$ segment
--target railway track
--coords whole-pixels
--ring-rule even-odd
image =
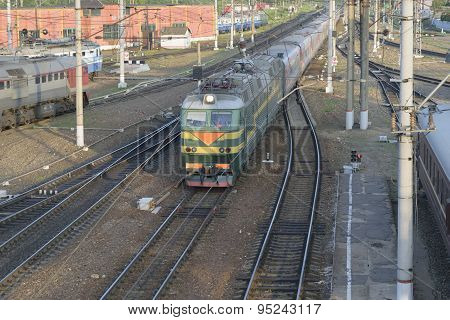
[[[135,255],[106,290],[100,299],[157,299],[161,297],[165,288],[204,230],[217,212],[220,205],[229,191],[220,189],[209,188],[189,192],[167,216],[158,229],[151,234],[148,240]]]
[[[37,266],[40,258],[53,249],[59,249],[65,246],[69,240],[100,218],[106,212],[117,196],[139,173],[142,168],[159,153],[179,137],[178,119],[175,119],[158,131],[158,135],[149,135],[124,155],[113,161],[92,176],[88,177],[73,188],[69,187],[62,198],[56,198],[55,202],[51,204],[32,205],[24,211],[19,211],[8,219],[3,220],[0,250],[0,295],[2,295],[15,283],[17,278],[29,272],[29,270]]]
[[[287,132],[289,150],[285,173],[275,203],[270,222],[265,232],[254,264],[250,273],[248,282],[243,294],[243,299],[300,299],[304,294],[303,285],[309,261],[313,232],[317,232],[318,228],[314,226],[314,219],[320,190],[321,172],[321,158],[319,142],[309,115],[306,111],[304,97],[300,93],[297,98],[298,107],[304,115],[307,127],[292,126],[286,108],[284,113]]]

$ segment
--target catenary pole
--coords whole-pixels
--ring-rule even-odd
[[[215,37],[214,46],[214,50],[218,50],[218,39],[219,35],[218,24],[218,15],[219,17],[218,10],[218,0],[215,0],[214,2],[215,26]]]
[[[251,42],[254,43],[255,33],[255,0],[250,0],[251,2]]]
[[[118,86],[120,88],[125,88],[127,87],[127,83],[125,81],[125,68],[124,59],[125,51],[124,53],[125,47],[125,25],[123,20],[125,15],[125,0],[120,0],[119,5],[119,36],[120,38],[119,43],[120,47],[119,51],[120,69],[120,76]]]
[[[328,38],[328,51],[327,56],[328,54],[327,71],[327,82],[326,93],[328,93],[332,94],[333,92],[333,84],[332,80],[333,66],[334,51],[333,46],[333,37],[335,14],[335,0],[330,0],[329,5],[329,15]]]
[[[414,31],[413,27],[414,13],[414,0],[402,0],[401,9],[401,19],[400,44],[401,48],[400,81],[400,110],[399,114],[400,128],[401,133],[398,138],[398,239],[397,280],[397,300],[409,300],[413,298],[413,156],[413,144],[411,130],[411,119],[414,108],[413,101],[413,65],[414,43]]]
[[[373,44],[373,52],[376,53],[379,47],[379,43],[378,36],[379,38],[378,31],[379,9],[379,0],[375,0],[374,20],[374,25]]]
[[[235,29],[234,22],[235,24],[234,9],[234,0],[231,0],[231,22],[230,43],[230,47],[231,49],[234,48],[234,35]]]
[[[76,38],[76,142],[78,147],[84,147],[84,131],[83,98],[83,85],[82,62],[82,43],[81,39],[82,35],[81,30],[81,0],[75,0],[76,30],[75,34]]]
[[[8,50],[11,51],[12,49],[12,36],[11,17],[11,0],[7,0],[7,42]]]
[[[367,130],[368,126],[368,82],[367,84],[369,71],[368,69],[369,63],[368,49],[369,27],[369,14],[370,0],[361,0],[360,11],[361,16],[360,41],[361,70],[360,85],[360,130]]]
[[[346,88],[347,92],[347,97],[346,120],[346,130],[350,130],[353,128],[354,120],[354,31],[355,9],[355,0],[348,0],[347,4],[348,30],[348,43],[347,47],[348,51],[347,60],[347,84]]]

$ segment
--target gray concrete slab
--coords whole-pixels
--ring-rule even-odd
[[[394,299],[396,295],[396,235],[391,204],[389,199],[387,183],[381,177],[364,175],[359,173],[352,173],[352,183],[351,202],[349,195],[349,184],[350,174],[340,174],[338,209],[336,220],[336,243],[333,276],[333,286],[332,299],[347,299],[347,293],[351,292],[351,299]],[[351,219],[350,238],[347,237],[349,223],[349,208],[351,204]],[[351,252],[350,266],[347,265],[347,255]]]

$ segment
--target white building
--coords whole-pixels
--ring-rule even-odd
[[[168,49],[183,49],[191,47],[191,32],[189,28],[185,27],[164,27],[161,32],[161,47]]]

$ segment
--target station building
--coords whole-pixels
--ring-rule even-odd
[[[215,30],[213,5],[127,5],[125,25],[126,29],[125,34],[127,45],[156,47],[160,45],[161,31],[165,28],[175,27],[182,28],[190,28],[192,41],[207,40],[214,39]],[[11,13],[13,47],[18,47],[25,38],[57,39],[75,36],[75,11],[73,5],[64,7],[12,8]],[[101,45],[102,49],[117,48],[119,39],[119,6],[115,4],[103,4],[98,0],[81,0],[82,14],[82,35],[83,39],[94,41]],[[0,15],[0,47],[7,47],[7,24],[6,9],[2,9]]]

